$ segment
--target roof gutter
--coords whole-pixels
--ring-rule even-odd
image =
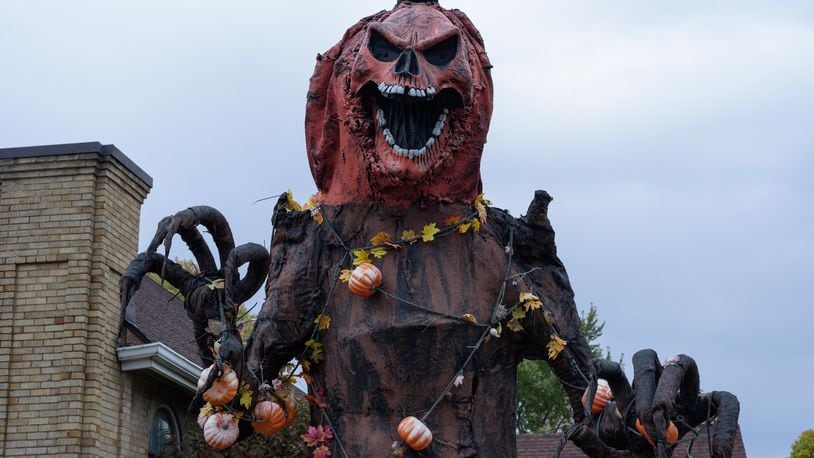
[[[117,353],[123,372],[136,371],[143,371],[163,378],[193,393],[197,391],[197,384],[202,368],[160,342],[156,342],[147,344],[117,348]]]

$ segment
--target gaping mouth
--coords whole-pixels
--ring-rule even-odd
[[[439,91],[433,87],[420,89],[382,83],[377,86],[377,105],[376,116],[379,127],[386,142],[397,155],[411,159],[420,158],[431,151],[444,131],[450,109],[455,105],[457,92],[450,90]]]

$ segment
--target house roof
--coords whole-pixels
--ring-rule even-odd
[[[128,306],[126,316],[126,325],[140,338],[141,342],[128,342],[128,345],[160,342],[187,359],[199,366],[203,365],[196,345],[192,322],[187,315],[182,302],[150,278],[146,277],[142,282],[140,287]]]
[[[522,434],[517,436],[517,458],[536,458],[553,457],[560,444],[560,434],[543,433],[545,434]],[[684,436],[673,452],[674,457],[710,458],[706,428],[700,431],[698,436],[694,442],[691,435]],[[587,456],[569,440],[559,457],[566,458],[583,458]],[[739,429],[736,434],[733,452],[731,456],[735,458],[746,458],[745,446]]]

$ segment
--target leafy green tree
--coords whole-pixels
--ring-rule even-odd
[[[560,383],[545,361],[524,360],[518,367],[517,396],[517,428],[520,433],[547,432],[555,432],[563,430],[565,426],[570,424],[572,420],[571,408],[567,396]],[[604,354],[597,340],[602,334],[605,323],[599,321],[597,310],[592,303],[588,311],[581,313],[580,319],[582,331],[589,343],[591,350],[595,357],[611,357],[609,348],[605,350]]]
[[[814,429],[810,430],[807,430],[801,433],[797,440],[793,444],[791,450],[790,458],[814,458]]]

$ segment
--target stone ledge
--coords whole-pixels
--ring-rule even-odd
[[[12,159],[51,156],[72,155],[87,153],[96,153],[102,156],[109,156],[114,158],[128,170],[141,180],[147,187],[152,188],[153,178],[137,165],[114,145],[103,145],[99,142],[87,142],[80,143],[49,145],[12,148],[0,148],[0,159]]]

